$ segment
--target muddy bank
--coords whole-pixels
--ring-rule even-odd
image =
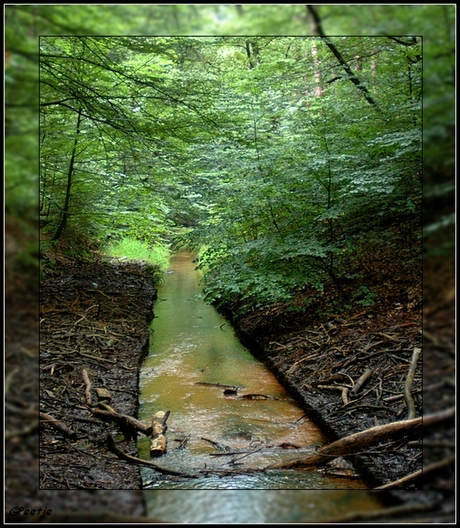
[[[408,403],[404,395],[411,362],[416,368],[410,387],[416,417],[454,407],[452,356],[454,342],[446,341],[434,343],[423,340],[421,306],[393,304],[379,305],[344,316],[332,314],[321,316],[313,312],[296,313],[281,305],[244,316],[237,316],[237,305],[221,310],[232,322],[240,339],[273,373],[310,418],[320,427],[330,442],[374,426],[406,419],[408,415]],[[427,504],[434,500],[435,508],[442,514],[453,511],[454,425],[451,419],[421,433],[415,434],[380,443],[349,459],[372,489],[397,481],[408,475],[421,475],[395,487],[395,491],[377,492],[390,503]],[[356,387],[364,374],[365,381],[360,388]]]
[[[119,428],[107,422],[99,424],[77,420],[68,422],[69,427],[76,427],[86,443],[77,453],[62,436],[38,420],[38,289],[33,287],[36,274],[27,282],[24,269],[7,276],[6,357],[6,481],[5,506],[7,514],[12,507],[53,508],[52,522],[60,522],[59,510],[67,518],[87,518],[87,511],[105,516],[103,522],[109,522],[113,514],[137,516],[146,515],[142,492],[133,488],[129,490],[107,489],[105,482],[97,482],[97,478],[115,483],[118,477],[113,470],[122,468],[122,489],[127,481],[133,487],[138,480],[138,468],[127,464],[106,451],[102,436],[94,442],[98,428],[106,434],[109,427],[120,447],[134,453],[136,443],[124,439]],[[94,358],[117,360],[117,377],[110,378],[111,393],[124,409],[136,408],[138,369],[129,370],[120,366],[124,351],[129,351],[133,367],[139,364],[151,314],[148,290],[153,287],[149,277],[144,279],[150,284],[144,292],[138,270],[118,269],[116,274],[111,267],[92,266],[83,272],[69,264],[63,273],[48,276],[43,280],[48,292],[42,300],[42,307],[59,311],[41,314],[40,319],[49,316],[42,324],[47,333],[47,363],[40,363],[40,367],[56,363],[52,376],[52,367],[40,369],[44,390],[49,391],[46,410],[65,421],[69,408],[82,413],[86,405],[84,382],[78,369],[85,367],[89,372],[94,390],[98,387],[99,379],[109,381],[108,369],[102,368],[115,365]],[[433,412],[454,403],[454,382],[452,298],[441,292],[437,303],[432,304],[425,324],[424,361],[424,412]],[[293,316],[274,309],[271,320],[256,313],[245,321],[237,321],[236,326],[260,344],[259,358],[273,362],[270,368],[285,372],[284,386],[289,390],[289,379],[305,362],[296,356],[294,346],[291,360],[281,370],[278,363],[285,363],[288,341],[299,350],[320,338],[304,332],[318,322],[293,321]],[[411,489],[399,492],[398,499],[402,502],[434,500],[440,507],[423,515],[430,522],[441,522],[452,517],[455,501],[453,462],[442,465],[422,482],[416,482],[417,489],[423,488],[425,495]],[[39,477],[39,459],[37,449],[39,436],[48,440],[47,450],[53,448],[53,442],[61,447],[55,451],[57,456],[69,456],[64,450],[70,450],[73,467],[82,486],[88,484],[92,487],[68,489],[67,484],[75,484],[78,480],[63,479],[49,459],[43,467],[57,488],[43,489]],[[424,436],[424,466],[445,462],[454,452],[455,429],[450,422]],[[95,337],[107,344],[105,329],[84,326],[94,322],[99,309],[99,317],[105,313],[107,332],[122,334],[129,346],[125,348],[118,342],[109,343],[112,348],[103,346]],[[77,334],[60,339],[64,345],[56,346],[50,335],[54,332]],[[97,459],[103,475],[88,474]],[[109,292],[124,292],[129,301],[127,305],[115,295]],[[9,521],[19,522],[25,518],[6,516]],[[145,306],[144,316],[140,316],[139,306]],[[87,311],[93,304],[102,305],[98,308]],[[276,332],[276,340],[269,330],[271,326]],[[392,337],[400,339],[400,334],[388,333]],[[68,328],[64,331],[60,325],[62,320]],[[302,380],[292,384],[302,388]],[[338,393],[329,395],[337,402]],[[402,374],[404,378],[407,367],[406,362]],[[274,347],[281,346],[276,356]],[[367,349],[367,354],[379,350]],[[84,328],[85,339],[79,332]],[[90,375],[93,368],[98,376]],[[79,337],[84,344],[78,345]]]
[[[289,320],[279,321],[277,330],[276,319],[285,319],[287,314],[272,315],[271,325],[265,325],[263,313],[236,321],[237,332],[240,338],[267,366],[302,407],[307,415],[319,426],[330,441],[373,427],[407,418],[407,407],[404,395],[404,385],[411,362],[414,349],[421,350],[421,314],[396,313],[384,316],[375,309],[362,312],[346,318],[335,316],[322,320],[315,317],[309,325],[307,321],[300,321],[291,313]],[[370,487],[374,488],[420,470],[422,466],[422,454],[421,435],[404,440],[387,442],[379,448],[372,448],[372,455],[359,455],[353,461]],[[422,360],[419,356],[411,389],[417,417],[422,415]],[[365,380],[360,389],[355,385],[364,374]],[[284,329],[281,334],[279,330],[280,323]]]
[[[42,280],[40,295],[40,413],[40,489],[142,489],[139,467],[119,459],[108,448],[107,439],[110,434],[119,450],[126,454],[137,456],[136,440],[137,434],[126,420],[115,421],[106,415],[114,412],[136,418],[138,413],[139,368],[148,351],[150,322],[153,317],[153,303],[156,296],[152,274],[147,271],[145,265],[114,262],[84,267],[66,267],[57,274]]]

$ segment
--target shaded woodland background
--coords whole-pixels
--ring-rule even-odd
[[[327,35],[423,35],[424,77],[424,326],[427,361],[431,346],[441,345],[446,348],[447,361],[454,363],[455,278],[454,274],[455,194],[455,5],[369,5],[365,6],[329,5],[259,5],[70,5],[7,5],[4,12],[5,20],[5,243],[6,345],[5,394],[15,384],[16,396],[15,406],[20,407],[20,396],[28,403],[36,392],[36,378],[31,366],[38,363],[38,299],[39,285],[38,195],[38,39],[40,35],[316,35],[323,33]],[[31,450],[38,433],[33,425],[25,427],[16,443],[29,436]],[[28,369],[28,383],[17,386],[18,372]],[[424,399],[425,409],[430,409],[430,399]],[[8,413],[6,428],[8,440]]]

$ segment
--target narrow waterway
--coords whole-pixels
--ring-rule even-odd
[[[312,452],[325,441],[322,434],[289,397],[273,375],[241,345],[227,321],[201,299],[199,279],[191,253],[179,252],[172,256],[164,284],[159,288],[149,354],[144,363],[140,377],[140,419],[148,422],[157,411],[171,411],[167,423],[168,452],[154,462],[168,468],[193,474],[206,469],[203,477],[192,479],[178,479],[144,468],[142,474],[146,491],[148,514],[162,519],[183,522],[272,522],[303,520],[318,517],[319,490],[327,490],[330,500],[327,517],[341,513],[340,505],[347,505],[345,510],[375,507],[375,499],[365,491],[365,485],[358,479],[337,478],[312,470],[258,471],[270,464]],[[141,457],[149,458],[149,439],[141,439],[138,444]],[[355,490],[353,493],[335,490]]]

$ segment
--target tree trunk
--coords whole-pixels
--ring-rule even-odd
[[[59,240],[67,224],[70,206],[70,200],[72,183],[74,171],[74,167],[76,155],[76,151],[78,143],[78,136],[80,132],[80,127],[82,114],[82,110],[79,108],[78,114],[75,137],[67,176],[67,182],[65,200],[60,223],[55,234],[52,239],[54,241]]]

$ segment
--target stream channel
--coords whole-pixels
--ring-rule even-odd
[[[195,271],[194,256],[187,252],[177,252],[170,258],[170,267],[158,292],[149,351],[140,373],[140,403],[139,418],[148,424],[157,411],[170,411],[167,433],[168,452],[152,461],[168,469],[195,474],[202,470],[216,470],[194,479],[174,478],[144,467],[142,473],[148,515],[165,521],[182,522],[288,522],[336,516],[349,510],[362,511],[378,507],[378,500],[369,493],[361,480],[338,478],[312,470],[287,470],[253,471],[283,460],[289,460],[312,452],[325,442],[323,435],[288,395],[272,373],[240,343],[231,326],[214,308],[203,301],[200,286],[200,273]],[[138,448],[141,458],[149,459],[150,438],[138,440]],[[235,388],[228,396],[224,391]]]

